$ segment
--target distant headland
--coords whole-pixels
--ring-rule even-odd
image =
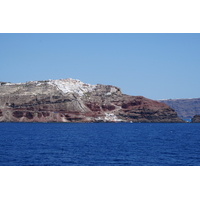
[[[189,98],[187,99],[174,99],[158,100],[158,101],[166,104],[175,110],[180,118],[185,119],[192,120],[192,118],[196,115],[200,115],[200,98]]]

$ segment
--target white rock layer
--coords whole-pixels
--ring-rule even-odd
[[[74,92],[78,94],[80,96],[84,95],[84,93],[91,92],[95,89],[96,85],[94,85],[86,84],[82,82],[79,80],[69,78],[67,79],[51,80],[49,80],[49,84],[57,86],[58,89],[65,93],[74,93]]]

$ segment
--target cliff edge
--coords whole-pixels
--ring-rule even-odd
[[[123,94],[119,88],[111,85],[103,85],[99,84],[95,85],[86,84],[78,80],[70,79],[38,81],[32,81],[24,83],[12,83],[0,82],[0,121],[3,122],[184,122],[177,115],[177,113],[170,107],[163,103],[148,99],[141,96],[131,96]]]

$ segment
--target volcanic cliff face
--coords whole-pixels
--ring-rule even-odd
[[[11,122],[112,122],[112,121],[116,122],[120,121],[127,122],[184,122],[178,118],[176,112],[171,108],[165,104],[145,98],[141,96],[131,96],[123,94],[120,89],[114,86],[100,84],[96,85],[85,84],[78,80],[68,79],[61,79],[59,80],[35,81],[24,83],[18,83],[14,84],[10,83],[0,82],[0,121]]]

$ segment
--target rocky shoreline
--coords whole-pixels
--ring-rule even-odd
[[[34,81],[23,83],[12,83],[0,82],[0,122],[67,122],[71,123],[76,122],[150,122],[161,123],[159,122],[171,123],[183,123],[184,121],[178,117],[176,112],[170,107],[163,103],[159,102],[140,96],[132,96],[124,94],[121,92],[120,88],[109,85],[103,85],[99,84],[95,85],[86,84],[78,80],[70,79],[62,79],[58,80]]]

